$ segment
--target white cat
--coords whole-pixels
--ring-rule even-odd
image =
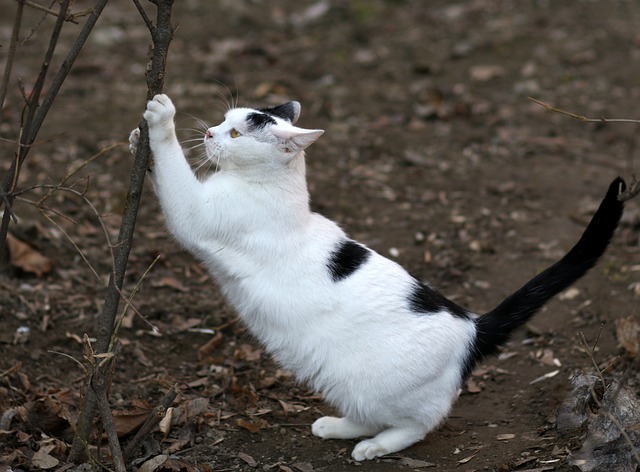
[[[401,266],[348,237],[337,224],[310,210],[305,175],[304,150],[323,134],[323,130],[307,130],[294,126],[300,114],[300,103],[292,102],[266,109],[235,108],[228,111],[224,122],[207,130],[204,140],[207,156],[220,170],[201,182],[193,173],[176,138],[173,119],[176,110],[167,95],[159,95],[149,102],[143,117],[147,120],[154,165],[151,175],[170,232],[207,267],[242,320],[280,364],[316,390],[341,413],[342,417],[322,417],[312,424],[312,433],[323,438],[367,438],[357,444],[351,456],[359,461],[399,451],[422,439],[447,416],[466,377],[478,361],[496,352],[513,330],[524,323],[550,298],[584,275],[604,252],[621,216],[623,205],[617,198],[625,185],[620,177],[613,181],[601,205],[579,242],[565,257],[527,283],[488,314],[479,316],[463,309],[405,271]],[[130,139],[132,152],[138,144],[139,130],[133,130]]]

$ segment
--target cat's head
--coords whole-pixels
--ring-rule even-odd
[[[323,134],[324,130],[309,130],[294,126],[300,114],[301,107],[299,102],[291,101],[278,106],[258,109],[244,108],[233,108],[226,113],[224,122],[217,126],[207,129],[205,137],[205,147],[208,157],[222,169],[256,169],[273,170],[286,166],[297,156]]]

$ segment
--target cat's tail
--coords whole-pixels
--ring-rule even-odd
[[[605,196],[579,241],[564,257],[532,279],[488,313],[476,319],[477,331],[471,366],[485,357],[495,353],[501,345],[505,343],[512,332],[525,323],[551,298],[571,285],[594,266],[609,244],[623,212],[623,203],[618,197],[626,188],[624,180],[618,176],[611,184]]]

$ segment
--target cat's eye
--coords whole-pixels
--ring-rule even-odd
[[[237,137],[241,136],[241,132],[240,134],[235,128],[232,128],[229,133],[232,138],[239,138]]]

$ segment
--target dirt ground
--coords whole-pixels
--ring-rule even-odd
[[[408,0],[301,1],[179,0],[173,9],[177,30],[170,53],[165,89],[179,108],[178,125],[185,140],[202,135],[195,116],[212,125],[220,121],[229,101],[260,106],[295,98],[303,104],[300,126],[326,129],[325,135],[307,151],[308,178],[313,208],[340,223],[355,238],[397,261],[462,305],[482,314],[572,247],[615,175],[630,179],[637,166],[637,123],[587,123],[544,110],[527,96],[594,118],[640,118],[637,105],[640,95],[640,6],[630,1],[538,1],[472,0],[459,2]],[[552,302],[495,357],[474,372],[448,420],[419,444],[391,456],[358,465],[349,456],[355,441],[321,440],[310,435],[310,422],[330,410],[317,395],[279,369],[247,334],[202,268],[167,235],[152,188],[145,186],[125,289],[130,293],[158,254],[162,256],[142,281],[133,304],[144,319],[128,309],[120,333],[123,345],[110,396],[123,440],[172,384],[180,388],[171,432],[154,434],[156,446],[138,454],[135,467],[162,451],[174,460],[154,470],[270,471],[512,470],[571,471],[570,456],[584,443],[584,431],[559,433],[556,422],[561,404],[571,396],[570,377],[597,364],[608,377],[620,377],[633,392],[640,388],[640,377],[633,342],[621,340],[620,320],[639,321],[640,267],[638,201],[629,201],[621,227],[602,261],[586,278]],[[72,173],[65,185],[83,191],[100,218],[86,201],[60,189],[45,201],[52,223],[31,204],[47,194],[46,188],[25,193],[14,209],[20,220],[11,233],[51,260],[52,269],[4,262],[0,275],[0,406],[6,431],[0,431],[0,470],[32,470],[37,449],[41,468],[55,470],[63,464],[71,433],[63,413],[74,413],[84,373],[72,358],[83,359],[82,335],[95,336],[111,259],[102,225],[115,242],[132,163],[125,140],[144,110],[146,88],[144,78],[149,35],[131,1],[113,0],[107,7],[59,95],[20,176],[20,188],[56,184]],[[17,77],[28,90],[36,76],[53,20],[28,8],[23,34],[35,30],[21,46],[0,125],[1,169],[3,177],[14,151],[22,107]],[[3,65],[17,2],[3,0],[0,18],[0,53]],[[81,26],[67,25],[54,70]],[[595,350],[591,359],[581,344],[581,335]],[[90,2],[76,1],[73,9],[89,8]]]

